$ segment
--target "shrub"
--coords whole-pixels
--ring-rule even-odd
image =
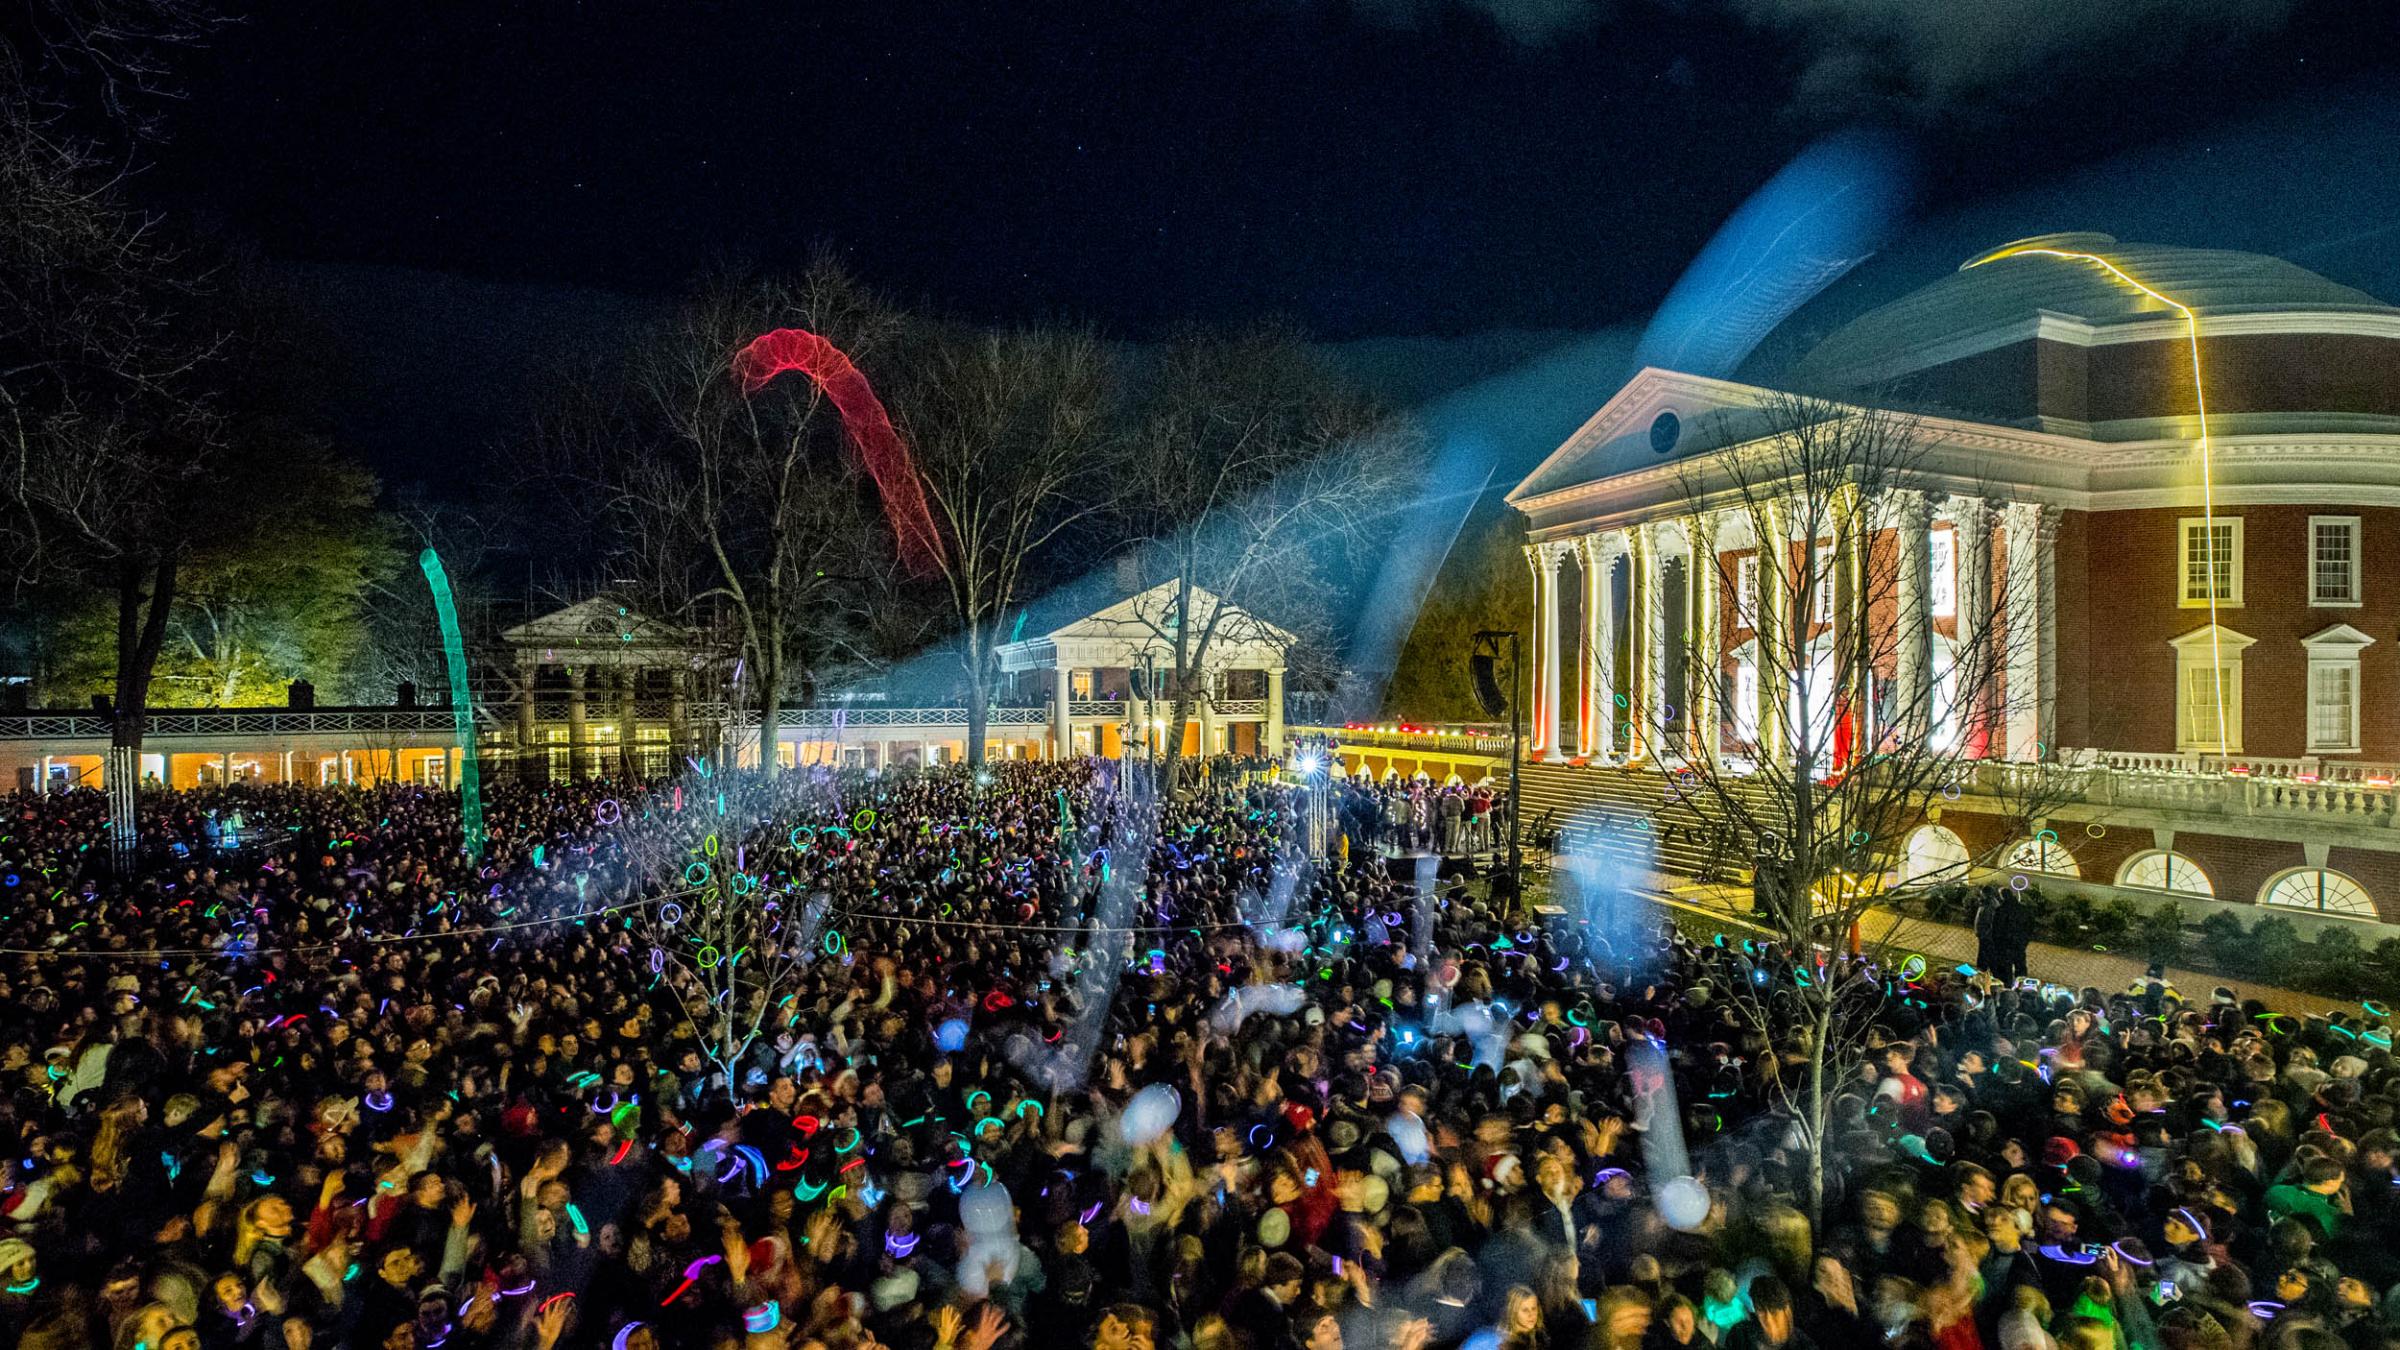
[[[2201,932],[2200,947],[2211,966],[2218,970],[2238,969],[2249,955],[2248,935],[2239,916],[2229,911],[2217,911],[2206,916],[2199,925]]]
[[[2320,930],[2311,943],[2306,958],[2314,984],[2324,993],[2353,993],[2363,986],[2365,973],[2363,967],[2364,945],[2356,931],[2344,925],[2328,925]]]
[[[2184,959],[2185,933],[2185,916],[2180,904],[2170,902],[2145,911],[2136,922],[2129,942],[2147,960],[2168,965],[2181,964]]]
[[[2291,920],[2278,915],[2260,919],[2250,930],[2244,951],[2236,953],[2227,964],[2227,973],[2250,976],[2264,982],[2292,986],[2306,979],[2307,958],[2297,925]]]

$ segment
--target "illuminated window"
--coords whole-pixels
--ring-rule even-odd
[[[1078,669],[1070,671],[1069,682],[1070,700],[1075,701],[1088,701],[1093,698],[1094,678],[1095,671],[1088,669]]]
[[[2079,868],[2071,853],[2060,843],[2046,834],[2020,841],[2010,852],[2004,865],[2010,871],[2038,873],[2073,878],[2080,877]]]
[[[2311,516],[2310,521],[2310,604],[2320,607],[2356,607],[2362,603],[2360,551],[2361,520],[2354,516]]]
[[[2238,753],[2243,745],[2243,653],[2255,640],[2226,628],[2205,626],[2170,642],[2176,653],[2176,713],[2178,751]]]
[[[2186,856],[2166,850],[2152,850],[2134,855],[2120,870],[2116,884],[2125,887],[2213,898],[2213,885],[2197,864]]]
[[[1760,568],[1760,556],[1754,552],[1740,558],[1737,562],[1735,588],[1736,622],[1739,627],[1755,631],[1757,626]]]
[[[2301,640],[2308,653],[2306,748],[2313,753],[2356,753],[2360,748],[2360,652],[2375,639],[2347,624],[2337,624]]]
[[[1735,739],[1744,744],[1755,744],[1758,738],[1759,685],[1757,660],[1754,653],[1745,655],[1738,660],[1734,671],[1733,716]]]
[[[2213,599],[2218,606],[2239,606],[2242,602],[2242,521],[2240,517],[2216,517],[2212,523],[2204,517],[2191,517],[2180,520],[2181,556],[2180,604],[2185,607],[2207,607]]]
[[[1936,530],[1930,534],[1929,599],[1931,613],[1936,617],[1954,617],[1956,613],[1956,559],[1957,536],[1954,530]]]
[[[2344,874],[2321,868],[2301,868],[2281,874],[2269,881],[2262,893],[2262,903],[2338,916],[2372,919],[2377,917],[2373,902],[2361,885]]]
[[[1917,828],[1907,837],[1901,871],[1901,879],[1904,884],[1961,879],[1965,874],[1969,859],[1965,845],[1954,832],[1940,825],[1929,824]]]
[[[1815,588],[1813,622],[1827,625],[1833,621],[1836,601],[1835,571],[1835,549],[1826,544],[1815,549],[1815,563],[1817,583]]]
[[[1930,741],[1935,750],[1945,752],[1955,749],[1961,740],[1958,701],[1958,674],[1954,649],[1945,641],[1936,639],[1932,651]]]

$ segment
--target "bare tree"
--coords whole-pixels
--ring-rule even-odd
[[[1966,784],[1980,792],[1975,809],[2021,823],[2011,841],[2078,790],[2076,772],[2036,758],[1991,773],[2012,713],[2031,709],[2040,692],[2009,676],[2038,634],[2035,593],[1982,565],[1992,536],[1959,529],[1952,618],[1934,619],[1927,522],[1936,501],[1961,493],[1975,502],[1963,519],[1981,521],[1979,485],[1939,473],[1928,463],[1929,438],[1911,418],[1879,410],[1780,395],[1717,426],[1717,447],[1685,461],[1682,513],[1646,552],[1642,567],[1663,568],[1679,534],[1686,561],[1686,609],[1633,634],[1636,668],[1666,661],[1669,646],[1685,651],[1683,708],[1655,698],[1631,698],[1627,724],[1668,779],[1669,796],[1752,860],[1759,918],[1798,973],[1794,984],[1734,989],[1731,1000],[1757,1029],[1798,1054],[1801,1072],[1777,1082],[1810,1157],[1807,1193],[1813,1218],[1823,1203],[1823,1149],[1841,1071],[1889,989],[1889,972],[1850,953],[1867,913],[1911,890],[1963,879],[1996,859],[1964,858],[1908,876],[1896,871],[1909,834]],[[1723,637],[1746,630],[1749,637],[1732,651]]]
[[[715,771],[690,783],[694,803],[676,810],[658,793],[618,805],[623,816],[619,836],[635,885],[651,893],[636,909],[628,927],[650,945],[651,987],[669,995],[699,1035],[703,1054],[738,1096],[743,1060],[776,1016],[789,1023],[788,996],[797,991],[801,977],[823,952],[831,901],[824,895],[778,888],[770,880],[780,862],[804,878],[815,874],[811,864],[845,851],[839,828],[795,827],[780,841],[761,832],[777,821],[811,817],[807,806],[821,796],[819,785],[739,771]]]
[[[1122,485],[1121,460],[1109,422],[1110,363],[1090,333],[1064,328],[936,335],[911,365],[905,418],[916,473],[934,520],[935,568],[957,627],[956,641],[967,691],[967,762],[984,763],[996,649],[1006,641],[1011,607],[1022,604],[1036,575],[1075,528],[1108,508]]]
[[[1331,599],[1339,589],[1338,563],[1381,513],[1403,471],[1409,428],[1332,375],[1292,332],[1266,327],[1234,335],[1188,334],[1172,342],[1162,356],[1135,420],[1135,443],[1128,464],[1136,546],[1127,558],[1140,596],[1136,618],[1165,660],[1171,728],[1165,746],[1163,785],[1171,793],[1180,780],[1182,728],[1214,697],[1209,671],[1218,644],[1281,637],[1268,626],[1305,637],[1321,636],[1334,628]]]
[[[757,755],[770,778],[778,769],[777,739],[786,698],[814,670],[848,650],[859,612],[859,559],[890,553],[865,510],[860,477],[843,448],[840,415],[816,384],[793,376],[747,394],[733,367],[735,352],[764,331],[793,326],[824,334],[860,362],[884,348],[898,320],[830,262],[820,261],[796,281],[730,275],[713,280],[635,354],[623,375],[596,373],[574,386],[542,420],[533,439],[538,484],[576,508],[611,546],[602,560],[618,591],[656,618],[727,634],[739,679],[759,717]]]

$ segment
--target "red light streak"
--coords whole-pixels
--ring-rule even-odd
[[[773,330],[753,340],[736,353],[732,364],[746,394],[753,395],[783,371],[797,370],[811,378],[833,403],[881,495],[888,518],[898,537],[903,564],[922,575],[941,557],[941,544],[908,450],[866,378],[843,352],[817,334],[789,328]]]

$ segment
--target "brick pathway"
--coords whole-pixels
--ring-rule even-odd
[[[2133,957],[2035,942],[2028,948],[2028,973],[2048,981],[2077,988],[2092,985],[2109,992],[2123,990],[2146,973],[2148,963]],[[1871,946],[1895,943],[1905,950],[1924,954],[1936,968],[1973,961],[1977,944],[1970,928],[1873,910],[1862,924],[1862,940]],[[2273,1010],[2302,1014],[2357,1009],[2355,1003],[2172,967],[2166,971],[2170,984],[2188,1001],[2205,1001],[2218,986],[2230,988],[2238,998],[2256,998]],[[1659,902],[1698,913],[1740,918],[1749,911],[1750,895],[1747,888],[1697,884],[1659,877],[1666,887],[1651,892]]]

